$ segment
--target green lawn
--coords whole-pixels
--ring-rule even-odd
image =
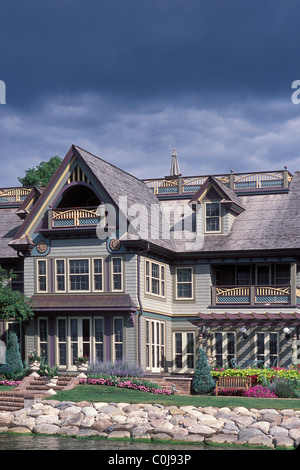
[[[171,395],[166,396],[157,394],[102,385],[79,385],[70,390],[58,392],[57,394],[49,397],[49,399],[53,399],[61,401],[72,401],[77,402],[81,401],[96,402],[124,402],[133,404],[136,403],[158,403],[167,406],[173,405],[178,406],[191,405],[205,407],[209,406],[218,407],[227,407],[231,408],[241,406],[249,409],[252,408],[260,409],[265,408],[300,410],[300,399],[262,399],[242,397],[196,395],[189,396]]]

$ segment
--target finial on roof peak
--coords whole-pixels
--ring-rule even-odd
[[[177,154],[174,147],[172,155],[171,169],[170,172],[170,176],[177,176],[181,175],[178,162],[177,159]]]

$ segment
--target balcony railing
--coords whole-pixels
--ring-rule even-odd
[[[17,203],[21,202],[25,200],[32,190],[32,188],[18,187],[14,188],[12,188],[0,189],[0,203]]]
[[[278,170],[280,171],[268,172],[240,173],[235,174],[233,173],[226,175],[215,175],[216,179],[235,191],[253,190],[257,189],[261,190],[273,188],[288,188],[293,176],[286,170]],[[147,186],[156,194],[175,194],[196,193],[206,180],[208,176],[186,177],[178,176],[180,177],[170,177],[144,180]]]
[[[212,305],[237,304],[244,304],[248,305],[261,304],[291,304],[291,287],[282,285],[278,286],[255,286],[212,286]]]
[[[89,208],[84,208],[54,209],[50,210],[49,223],[50,221],[51,228],[66,228],[87,227],[96,226],[100,221],[100,216],[97,212],[97,207],[87,207]]]

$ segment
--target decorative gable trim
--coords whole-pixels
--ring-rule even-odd
[[[189,203],[192,204],[198,203],[202,204],[204,199],[205,199],[211,190],[213,188],[217,193],[220,197],[222,206],[226,207],[226,209],[236,214],[243,212],[245,208],[240,198],[228,187],[223,183],[219,182],[217,179],[212,176],[208,176],[206,180],[196,193],[191,199]]]

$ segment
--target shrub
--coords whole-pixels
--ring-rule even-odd
[[[144,374],[143,370],[138,366],[134,364],[132,364],[125,360],[120,361],[113,362],[97,362],[93,363],[88,367],[87,372],[88,375],[97,375],[101,376],[106,375],[106,376],[127,377],[142,377]]]
[[[280,398],[294,398],[298,395],[297,390],[297,389],[299,385],[299,381],[296,379],[283,379],[275,376],[274,380],[267,385],[266,386],[269,390],[273,392]]]
[[[7,379],[16,379],[24,375],[24,369],[19,348],[18,338],[16,334],[10,331],[8,338],[8,342],[6,351],[5,356],[5,364],[0,367],[0,373],[5,375]]]
[[[215,383],[212,377],[211,373],[211,369],[208,363],[206,354],[203,348],[199,348],[199,352],[196,367],[195,374],[192,383],[192,387],[196,394],[204,394],[208,393],[215,387]]]

